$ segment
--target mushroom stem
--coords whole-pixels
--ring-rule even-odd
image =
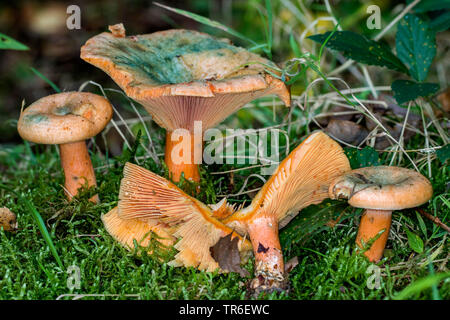
[[[255,258],[255,264],[256,268],[255,273],[256,278],[253,280],[252,287],[257,288],[261,288],[267,286],[271,289],[284,289],[283,286],[285,278],[284,275],[284,261],[278,234],[278,222],[275,215],[261,214],[247,222],[247,228],[253,247]]]
[[[165,158],[165,162],[168,168],[172,181],[179,182],[182,172],[184,172],[185,179],[195,182],[200,182],[200,177],[198,164],[201,163],[202,155],[202,136],[199,143],[194,134],[189,133],[186,129],[186,132],[182,133],[171,131],[167,131],[166,135]]]
[[[61,163],[65,176],[65,184],[66,194],[69,199],[78,194],[78,189],[84,185],[87,181],[88,187],[96,186],[96,180],[94,170],[92,164],[86,145],[85,141],[79,141],[79,142],[59,144]],[[99,203],[99,198],[97,194],[90,199],[90,202]]]
[[[380,235],[378,239],[373,242],[369,250],[363,253],[371,262],[377,262],[382,258],[384,249],[388,238],[391,222],[392,211],[384,210],[380,210],[366,209],[361,218],[360,224],[356,240],[357,245],[361,248],[363,248],[362,240],[366,244],[372,239],[376,237],[378,233],[384,229],[384,232]]]

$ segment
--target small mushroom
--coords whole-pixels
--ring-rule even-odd
[[[222,121],[247,103],[265,95],[276,94],[286,105],[290,105],[290,94],[284,82],[273,76],[274,71],[266,72],[274,63],[242,48],[232,45],[226,40],[215,38],[207,34],[189,30],[170,30],[141,35],[125,37],[125,30],[122,25],[111,26],[112,33],[104,32],[88,40],[81,50],[81,58],[106,72],[125,92],[129,97],[142,104],[160,126],[166,129],[165,161],[173,181],[178,182],[183,171],[185,178],[196,182],[200,180],[198,165],[202,162],[203,133]],[[196,124],[202,126],[197,129]]]
[[[254,198],[249,206],[238,211],[221,222],[240,233],[249,235],[252,243],[256,266],[255,277],[249,287],[257,294],[261,291],[279,291],[287,288],[287,276],[285,270],[283,256],[278,235],[278,230],[286,225],[298,214],[300,210],[312,204],[318,204],[328,197],[328,188],[333,180],[351,169],[348,160],[339,144],[333,140],[320,130],[309,136],[282,161],[276,171]]]
[[[348,202],[351,206],[365,209],[361,219],[356,240],[357,245],[362,249],[372,239],[379,235],[378,239],[373,242],[369,250],[363,252],[369,260],[373,262],[377,262],[382,258],[384,249],[388,238],[391,222],[392,211],[416,207],[421,205],[428,201],[431,197],[433,192],[430,182],[422,175],[415,171],[400,167],[384,166],[378,166],[355,169],[338,178],[330,185],[329,192],[330,198],[335,199],[348,199]]]
[[[0,209],[0,229],[4,228],[3,229],[3,230],[13,232],[17,230],[18,229],[18,225],[17,221],[16,216],[11,210],[5,207],[1,208]]]
[[[111,119],[113,114],[111,104],[104,98],[95,94],[80,92],[66,92],[48,96],[38,100],[25,109],[21,114],[17,125],[18,131],[22,138],[35,143],[59,145],[61,163],[65,176],[65,190],[69,200],[78,193],[78,189],[86,183],[89,187],[96,186],[96,178],[85,140],[93,137],[101,131]],[[89,200],[96,203],[99,201],[98,194]]]

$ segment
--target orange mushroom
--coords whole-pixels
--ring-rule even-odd
[[[158,242],[167,247],[174,245],[176,240],[172,235],[170,228],[165,224],[153,219],[137,219],[125,220],[120,218],[118,214],[118,210],[117,206],[106,214],[102,215],[101,219],[108,233],[124,247],[130,250],[134,248],[134,240],[136,240],[139,245],[143,247],[148,247],[152,238],[152,233],[156,234],[156,238]],[[152,254],[151,250],[147,253]]]
[[[328,187],[332,180],[350,170],[349,162],[339,145],[321,131],[312,134],[288,156],[254,199],[249,207],[234,212],[234,207],[229,205],[223,200],[210,208],[194,198],[187,195],[173,184],[161,177],[136,165],[127,163],[124,169],[124,177],[121,183],[119,196],[118,215],[121,219],[129,221],[136,219],[155,219],[173,228],[171,234],[181,240],[174,246],[179,252],[171,265],[192,266],[211,271],[219,266],[211,255],[211,249],[218,241],[231,233],[238,237],[241,257],[247,257],[251,247],[256,258],[256,277],[252,283],[252,289],[261,290],[284,289],[286,282],[283,258],[278,237],[278,229],[286,224],[303,208],[311,204],[319,203],[328,196]],[[252,247],[245,241],[246,235],[250,236]]]
[[[179,251],[173,260],[168,265],[176,266],[195,267],[201,270],[213,271],[217,269],[225,272],[234,270],[223,270],[211,254],[211,248],[221,239],[231,235],[231,240],[238,238],[237,246],[243,263],[251,256],[251,245],[249,241],[238,234],[214,217],[215,210],[210,208],[194,198],[189,196],[171,182],[141,167],[130,163],[125,164],[119,195],[119,206],[101,218],[108,232],[123,245],[129,248],[133,248],[133,239],[147,243],[150,237],[144,238],[151,230],[164,240],[163,245],[173,245]],[[222,203],[216,209],[221,211]]]
[[[367,167],[353,170],[342,176],[337,178],[330,186],[329,190],[330,198],[335,199],[348,199],[348,202],[351,206],[365,209],[361,219],[356,241],[357,245],[362,248],[372,240],[373,242],[368,250],[364,252],[367,258],[373,262],[377,262],[382,258],[384,249],[388,238],[393,210],[400,210],[419,206],[426,202],[431,198],[433,191],[430,182],[422,175],[415,171],[404,168],[388,166],[379,166],[375,167]]]
[[[247,103],[259,97],[275,93],[286,105],[290,105],[290,94],[284,83],[265,71],[275,64],[242,48],[231,45],[228,40],[214,38],[206,34],[194,31],[180,29],[126,37],[123,25],[110,26],[111,33],[104,32],[88,40],[81,50],[81,58],[106,72],[125,92],[129,97],[141,103],[159,125],[166,129],[166,138],[165,161],[174,182],[179,181],[182,171],[186,179],[198,182],[200,178],[198,168],[202,160],[203,136],[204,131],[214,126]],[[197,131],[196,122],[199,126]]]
[[[66,92],[48,96],[38,100],[25,109],[20,116],[17,127],[19,133],[22,138],[35,143],[59,145],[61,162],[65,177],[65,191],[69,200],[78,193],[78,189],[87,182],[88,187],[96,186],[96,179],[92,164],[85,141],[99,133],[111,119],[113,114],[111,104],[104,98],[95,94],[79,92]],[[97,203],[99,199],[97,194],[89,200]]]
[[[242,234],[249,234],[252,243],[256,266],[255,277],[250,286],[257,293],[261,291],[282,290],[286,288],[287,281],[282,253],[278,235],[278,230],[288,224],[298,213],[302,209],[312,204],[318,204],[328,197],[328,187],[335,178],[350,170],[349,162],[342,149],[337,143],[320,130],[309,136],[282,161],[276,171],[259,192],[252,201],[251,205],[236,212],[221,221],[226,225]]]

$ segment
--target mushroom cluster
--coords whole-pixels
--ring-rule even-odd
[[[278,229],[285,226],[305,207],[322,202],[326,198],[347,200],[351,206],[365,209],[361,219],[356,242],[370,261],[380,261],[390,229],[392,211],[419,206],[430,199],[433,191],[430,182],[421,174],[404,168],[381,166],[352,170],[348,160],[339,144],[320,130],[311,134],[286,157],[247,207],[236,208],[224,199],[213,205],[207,205],[187,194],[170,181],[133,163],[125,163],[119,193],[119,205],[100,217],[108,233],[123,246],[132,250],[136,242],[146,248],[154,236],[163,245],[177,249],[177,253],[169,265],[191,267],[206,271],[237,272],[246,277],[249,272],[241,267],[253,253],[255,260],[255,276],[250,283],[250,289],[257,294],[262,291],[279,291],[287,289],[288,283]],[[81,50],[81,58],[106,72],[130,97],[143,105],[157,123],[166,130],[165,162],[174,182],[178,182],[182,176],[195,182],[200,180],[198,165],[202,162],[203,132],[219,123],[251,100],[270,94],[276,94],[286,106],[290,106],[290,93],[284,82],[278,79],[271,68],[276,66],[272,62],[222,39],[218,39],[203,33],[187,30],[172,30],[126,37],[123,24],[110,26],[110,32],[104,32],[88,40]],[[65,191],[69,200],[78,194],[80,187],[96,187],[96,179],[85,141],[101,132],[113,116],[113,109],[108,100],[95,94],[78,92],[65,92],[45,97],[35,102],[21,112],[17,128],[22,138],[35,143],[58,145],[65,178]],[[9,231],[17,230],[17,222],[14,214],[6,208],[0,208],[0,228]],[[100,198],[96,195],[89,200],[98,204]]]
[[[111,33],[104,32],[88,40],[81,50],[81,58],[106,72],[124,91],[128,96],[143,105],[157,123],[166,130],[165,161],[173,181],[178,182],[183,172],[185,178],[196,182],[200,180],[198,166],[202,161],[203,133],[220,122],[246,104],[259,97],[275,93],[286,105],[290,105],[290,93],[284,82],[273,76],[274,72],[266,69],[276,66],[272,62],[242,48],[232,45],[227,39],[218,39],[206,34],[195,31],[181,29],[164,31],[141,35],[125,36],[125,30],[122,24],[110,26]]]
[[[174,266],[191,266],[210,271],[222,268],[221,261],[216,261],[212,253],[217,244],[229,235],[231,240],[237,237],[236,248],[244,262],[253,248],[256,266],[255,277],[250,286],[256,292],[262,290],[284,290],[287,284],[282,251],[278,236],[278,229],[284,226],[306,206],[319,203],[328,197],[328,189],[332,181],[350,170],[349,162],[342,149],[338,144],[320,130],[310,135],[281,162],[278,168],[255,197],[249,206],[236,211],[223,200],[213,207],[209,207],[185,193],[169,181],[145,169],[130,163],[125,164],[124,175],[120,187],[118,206],[102,218],[108,232],[123,245],[131,249],[133,241],[149,241],[141,238],[151,230],[168,243],[175,244],[178,253],[170,264]],[[141,229],[146,224],[147,233]]]

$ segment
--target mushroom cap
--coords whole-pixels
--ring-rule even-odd
[[[328,189],[333,180],[351,170],[348,159],[339,144],[321,131],[316,131],[310,135],[282,161],[275,172],[258,193],[252,201],[251,205],[222,220],[227,226],[243,234],[245,229],[243,225],[264,214],[275,215],[278,221],[280,228],[288,224],[290,220],[296,216],[300,210],[312,204],[318,204],[328,197]]]
[[[420,206],[431,198],[433,192],[431,184],[428,179],[416,171],[400,167],[386,166],[377,166],[375,167],[366,167],[353,170],[338,178],[330,185],[329,192],[330,198],[335,199],[342,198],[349,199],[348,202],[351,206],[360,208],[380,210],[398,210]]]
[[[180,240],[173,246],[179,251],[169,264],[173,266],[192,266],[202,270],[213,271],[220,267],[218,263],[213,257],[210,248],[216,245],[221,238],[231,234],[232,239],[238,237],[237,249],[242,260],[246,262],[252,250],[251,243],[215,218],[212,210],[206,205],[185,193],[171,182],[156,174],[134,164],[126,163],[124,169],[119,192],[118,217],[124,220],[143,220],[148,221],[153,220],[165,224],[173,229],[172,235]]]
[[[224,39],[218,39],[206,34],[189,30],[169,30],[148,34],[124,37],[124,32],[117,25],[112,27],[113,33],[104,32],[88,40],[81,50],[81,58],[106,72],[125,92],[130,97],[143,105],[159,125],[169,130],[180,128],[190,128],[194,120],[201,120],[205,130],[218,123],[245,104],[261,96],[276,93],[286,105],[290,105],[290,95],[285,83],[264,71],[271,66],[276,66],[272,62],[242,48],[234,46]]]
[[[113,110],[111,105],[108,100],[101,96],[95,94],[84,92],[65,92],[52,95],[39,99],[24,110],[21,114],[17,126],[19,134],[24,139],[32,142],[44,144],[61,144],[82,141],[94,136],[104,129],[113,116]]]
[[[123,246],[129,250],[134,249],[134,240],[143,247],[148,247],[152,238],[152,233],[156,234],[156,240],[165,246],[172,246],[177,241],[171,234],[170,228],[158,221],[150,219],[145,220],[133,219],[125,220],[120,218],[118,214],[118,210],[117,206],[107,213],[101,216],[102,221],[106,229],[111,236]],[[147,253],[152,254],[151,250]]]

